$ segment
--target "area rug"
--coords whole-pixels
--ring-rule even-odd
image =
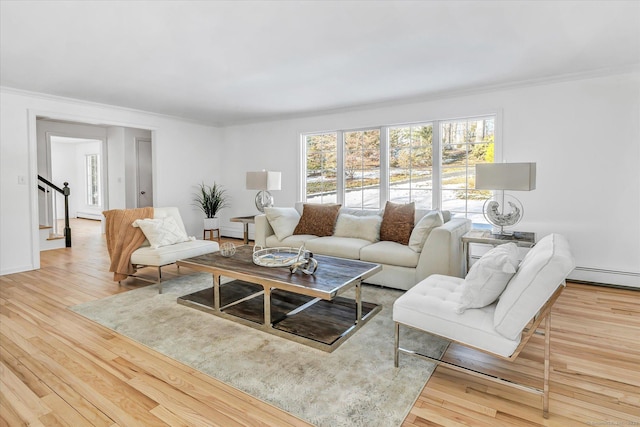
[[[332,353],[328,353],[178,304],[177,297],[212,286],[211,275],[198,273],[163,282],[163,294],[159,294],[156,286],[149,286],[71,307],[73,311],[189,366],[320,427],[349,426],[388,427],[399,426],[407,415],[434,369],[434,363],[402,355],[400,368],[393,367],[394,333],[392,317],[392,304],[403,292],[374,286],[363,285],[363,299],[384,306],[379,313]],[[402,328],[401,342],[437,358],[446,348],[446,341]]]

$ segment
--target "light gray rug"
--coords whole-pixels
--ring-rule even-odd
[[[383,305],[381,311],[331,354],[247,327],[176,303],[176,297],[212,286],[212,277],[206,273],[183,276],[163,283],[164,294],[158,294],[157,286],[149,286],[72,307],[73,311],[185,364],[318,426],[399,426],[410,410],[435,367],[432,363],[401,354],[400,368],[393,367],[394,330],[391,316],[392,304],[403,292],[372,286],[363,286],[363,299]],[[437,357],[444,351],[446,341],[402,329],[401,344]]]

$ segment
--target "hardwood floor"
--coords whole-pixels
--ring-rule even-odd
[[[74,248],[42,252],[40,270],[0,276],[0,425],[73,426],[146,426],[165,425],[214,426],[307,426],[304,422],[71,312],[67,307],[149,284],[129,279],[122,288],[111,280],[105,243],[98,223],[87,220],[73,220]],[[569,285],[553,308],[552,333],[550,419],[544,420],[541,413],[541,398],[442,368],[437,368],[402,426],[510,426],[639,425],[640,419],[640,292],[576,284]],[[447,358],[538,386],[542,383],[542,339],[535,336],[515,362],[502,361],[474,351],[452,346],[447,353]],[[173,266],[164,271],[165,279],[178,273]]]

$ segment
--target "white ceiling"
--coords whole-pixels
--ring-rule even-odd
[[[0,85],[7,87],[50,94],[172,115],[219,125],[257,121],[408,100],[421,99],[478,89],[574,75],[640,69],[640,1],[207,1],[0,1]]]

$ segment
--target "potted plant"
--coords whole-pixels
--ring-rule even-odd
[[[222,209],[229,206],[226,190],[214,182],[213,186],[208,186],[203,183],[199,185],[199,192],[195,194],[194,202],[197,207],[202,210],[206,217],[204,221],[204,229],[206,230],[219,229],[219,218],[217,218],[217,213]]]

